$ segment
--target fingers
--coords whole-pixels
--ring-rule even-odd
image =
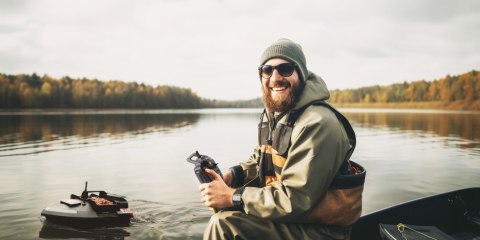
[[[211,177],[212,175],[213,180],[221,179],[220,175],[215,172],[214,170],[206,168],[205,170]]]
[[[202,197],[201,198],[201,202],[205,204],[206,206],[206,202],[207,188],[207,184],[201,184],[199,188],[200,193]]]
[[[202,197],[201,198],[201,202],[205,203],[206,201],[205,195],[207,194],[207,184],[200,184],[199,188],[199,192],[200,192]]]
[[[201,201],[204,205],[210,207],[212,203],[212,199],[211,199],[212,197],[210,195],[202,194]]]
[[[205,169],[206,172],[212,177],[213,181],[209,183],[200,184],[199,186],[199,190],[202,196],[201,200],[204,204],[206,206],[211,207],[215,207],[218,203],[219,196],[223,191],[224,188],[227,187],[225,183],[219,174],[218,174],[213,170],[209,169]]]
[[[201,192],[205,191],[206,187],[207,187],[207,183],[203,183],[205,184],[200,184],[199,187],[199,191]]]
[[[209,183],[204,183],[199,186],[199,190],[201,195],[202,196],[200,200],[204,205],[209,207],[213,204],[213,200],[215,197],[213,196],[215,191]]]

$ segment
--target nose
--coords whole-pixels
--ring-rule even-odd
[[[274,69],[270,78],[270,81],[277,81],[283,79],[283,76],[279,74],[278,70],[276,69]]]

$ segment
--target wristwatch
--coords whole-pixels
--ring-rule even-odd
[[[245,188],[243,187],[239,187],[241,188],[237,188],[234,193],[232,199],[234,207],[238,209],[243,209],[244,205],[242,198],[242,194]]]

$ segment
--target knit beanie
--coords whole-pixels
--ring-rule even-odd
[[[300,78],[304,83],[307,78],[308,72],[306,65],[306,59],[302,50],[302,47],[298,44],[288,39],[282,38],[275,42],[266,49],[264,51],[261,57],[260,64],[261,65],[265,64],[269,59],[276,58],[282,58],[298,65],[299,72]]]

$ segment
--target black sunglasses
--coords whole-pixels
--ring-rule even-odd
[[[281,76],[286,77],[288,77],[292,75],[294,70],[298,66],[294,63],[282,63],[276,66],[267,65],[263,65],[259,67],[258,68],[260,76],[267,79],[270,78],[273,73],[273,72],[276,68],[278,72]]]

